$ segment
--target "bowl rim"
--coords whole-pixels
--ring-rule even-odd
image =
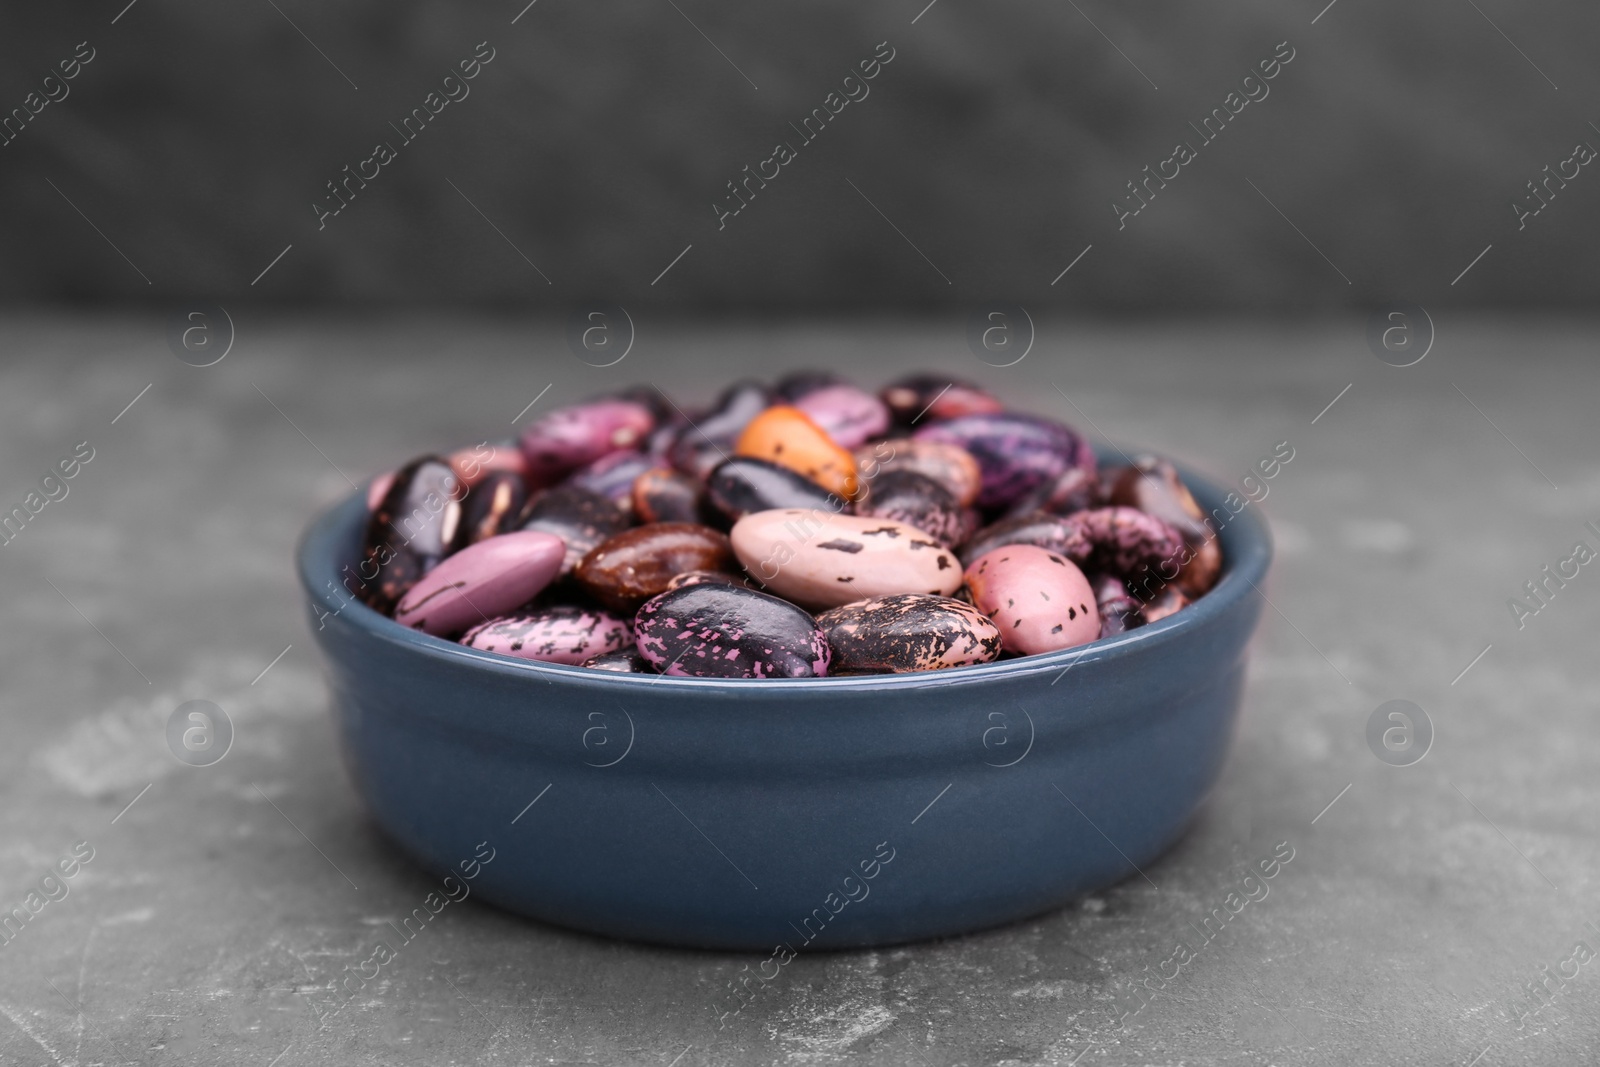
[[[340,547],[358,507],[364,517],[368,482],[317,513],[304,530],[295,551],[296,569],[306,595],[337,619],[368,638],[431,660],[533,683],[588,683],[634,691],[665,685],[661,692],[702,692],[797,693],[820,690],[835,693],[945,687],[1021,678],[1113,661],[1159,649],[1228,615],[1250,593],[1266,597],[1260,588],[1274,555],[1271,533],[1259,504],[1170,459],[1208,516],[1220,507],[1232,517],[1215,535],[1224,551],[1223,569],[1215,586],[1208,593],[1169,617],[1125,633],[1052,652],[973,665],[921,672],[800,678],[746,679],[665,675],[637,675],[506,656],[469,647],[404,626],[355,599],[331,598],[327,586],[339,589]],[[1124,460],[1130,455],[1161,455],[1149,450],[1128,451],[1110,445]],[[1224,502],[1229,495],[1245,502],[1236,513]]]

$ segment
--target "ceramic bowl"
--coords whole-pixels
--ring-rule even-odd
[[[345,763],[378,824],[434,873],[474,873],[472,893],[507,909],[569,928],[666,944],[773,952],[878,945],[956,934],[1028,917],[1135,874],[1178,838],[1220,773],[1241,699],[1247,643],[1260,615],[1272,543],[1259,507],[1248,504],[1220,530],[1226,568],[1212,592],[1168,619],[1075,649],[972,667],[906,675],[744,681],[628,675],[506,658],[410,630],[348,598],[339,585],[342,568],[357,561],[366,512],[359,491],[313,520],[298,549],[298,568],[326,664]],[[1182,475],[1203,507],[1228,517],[1224,488],[1185,470]]]

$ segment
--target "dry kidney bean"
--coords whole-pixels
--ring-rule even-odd
[[[882,518],[836,515],[785,509],[753,513],[736,523],[730,535],[734,552],[750,576],[774,592],[808,608],[822,609],[872,597],[911,592],[948,596],[960,586],[962,572],[955,552],[915,527]]]
[[[655,425],[655,417],[646,405],[624,400],[603,400],[552,411],[536,420],[521,433],[520,446],[528,465],[530,481],[541,487],[552,483],[568,473],[617,451],[636,448],[645,441]]]
[[[563,485],[543,492],[531,501],[521,526],[525,530],[537,530],[554,534],[565,542],[568,550],[560,572],[564,576],[571,572],[586,553],[610,536],[627,528],[629,521],[625,512],[609,498],[589,490],[569,485]]]
[[[407,589],[442,560],[455,540],[462,517],[462,501],[470,490],[446,461],[436,456],[424,456],[395,472],[381,501],[371,513],[364,538],[363,557],[357,568],[360,590],[367,603],[375,609],[389,614]]]
[[[755,417],[743,430],[735,444],[735,455],[763,459],[793,471],[844,499],[854,497],[858,484],[855,460],[851,453],[833,441],[826,431],[798,407],[779,405],[767,409]]]
[[[465,500],[463,513],[452,548],[458,551],[472,544],[514,529],[526,506],[527,493],[525,480],[514,471],[492,471],[470,489]]]
[[[969,604],[953,598],[916,594],[904,594],[855,602],[819,614],[817,624],[825,633],[832,651],[832,669],[857,673],[902,673],[986,663],[1000,656],[1003,638],[996,623]]]
[[[560,538],[544,532],[520,531],[478,542],[450,556],[412,586],[398,604],[393,615],[399,623],[437,635],[451,635],[519,607],[539,594],[558,574],[566,549]]]
[[[806,477],[778,464],[755,458],[737,457],[717,466],[708,477],[707,491],[711,505],[730,523],[754,512],[783,508],[816,508],[835,511],[845,511],[847,502]]]
[[[615,534],[585,555],[573,575],[588,594],[607,608],[631,614],[648,599],[666,591],[673,577],[689,571],[732,571],[735,564],[727,535],[705,526],[688,523],[653,523]]]
[[[777,678],[826,676],[830,659],[829,644],[808,613],[785,600],[738,586],[707,582],[689,585],[663,594],[645,603],[636,617],[638,651],[662,673],[730,678]]]
[[[1001,633],[1006,650],[1027,656],[1071,647],[1098,639],[1101,626],[1094,592],[1084,574],[1067,558],[1034,545],[1003,545],[977,559],[966,571],[966,582],[972,594],[975,608],[992,618]]]
[[[628,621],[605,612],[572,605],[560,605],[491,619],[468,631],[460,640],[462,645],[524,659],[578,665],[600,654],[630,648],[634,640],[632,628]]]
[[[680,472],[662,467],[653,467],[638,475],[630,487],[630,498],[634,517],[641,522],[698,522],[705,514],[707,500],[704,486],[696,480]]]
[[[1086,441],[1068,426],[1035,416],[1007,413],[1001,414],[968,415],[919,429],[913,439],[958,445],[972,454],[980,466],[982,478],[977,504],[986,508],[1009,506],[1044,483],[1054,479],[1073,466],[1094,469],[1095,458]]]
[[[792,401],[795,407],[806,414],[838,445],[847,449],[855,448],[887,431],[890,424],[890,411],[878,398],[850,384],[837,384],[808,392]]]
[[[1182,535],[1193,558],[1183,564],[1176,580],[1177,585],[1190,597],[1202,595],[1215,584],[1222,565],[1221,549],[1205,519],[1205,514],[1182,481],[1172,463],[1144,455],[1135,459],[1133,465],[1118,472],[1111,485],[1110,500],[1112,504],[1138,508],[1174,526]]]
[[[871,483],[867,497],[856,505],[857,515],[891,519],[917,527],[944,544],[951,546],[962,543],[973,531],[968,526],[968,510],[961,507],[953,495],[941,485],[924,475],[911,470],[892,470],[883,473]]]

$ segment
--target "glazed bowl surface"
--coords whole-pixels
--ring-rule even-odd
[[[297,564],[326,666],[345,764],[376,821],[399,845],[437,875],[474,873],[472,893],[512,911],[579,930],[673,945],[770,951],[879,945],[957,934],[1028,917],[1134,874],[1178,839],[1221,771],[1242,695],[1246,647],[1261,613],[1272,540],[1257,505],[1232,514],[1226,488],[1179,468],[1201,507],[1228,518],[1219,533],[1226,565],[1215,589],[1168,619],[1078,648],[977,666],[914,674],[812,679],[730,680],[629,675],[502,657],[410,630],[352,600],[338,583],[356,559],[367,515],[360,491],[313,519],[298,548]]]

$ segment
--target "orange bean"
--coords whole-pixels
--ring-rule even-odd
[[[735,444],[735,454],[766,460],[790,469],[844,498],[854,497],[858,487],[857,467],[853,455],[833,441],[813,420],[794,406],[781,405],[768,408],[749,422]]]

